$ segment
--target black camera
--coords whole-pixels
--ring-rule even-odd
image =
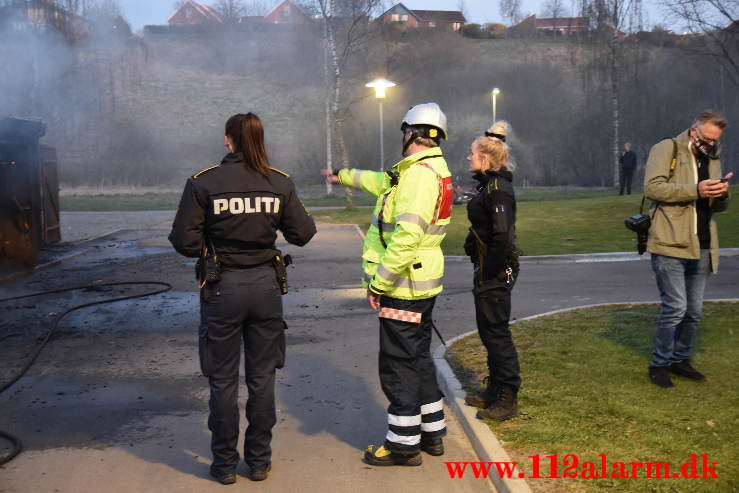
[[[624,220],[626,228],[638,233],[643,232],[648,232],[651,225],[651,220],[649,216],[644,214],[639,213],[632,216]]]
[[[625,226],[629,229],[637,233],[637,250],[639,255],[642,255],[646,250],[648,238],[648,234],[651,224],[650,216],[640,213],[625,219]]]

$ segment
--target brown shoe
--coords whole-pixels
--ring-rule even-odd
[[[498,421],[503,421],[518,416],[517,399],[517,390],[509,386],[503,386],[500,391],[498,398],[492,405],[484,409],[479,410],[475,416],[479,419],[486,419]]]

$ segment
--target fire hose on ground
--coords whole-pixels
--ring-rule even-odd
[[[78,290],[98,291],[102,288],[118,286],[153,285],[158,285],[163,287],[153,291],[90,302],[72,307],[57,315],[51,325],[45,337],[18,373],[9,381],[0,387],[0,395],[26,374],[50,339],[62,318],[74,311],[91,306],[145,297],[170,291],[173,287],[168,283],[157,281],[132,281],[127,282],[104,283],[79,286],[39,292],[15,297],[0,299],[0,303],[22,299]],[[0,436],[12,443],[12,449],[10,453],[0,457],[0,466],[9,462],[22,451],[22,443],[19,438],[7,432],[0,430]]]

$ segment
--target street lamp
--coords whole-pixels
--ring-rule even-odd
[[[379,105],[380,142],[380,171],[384,171],[384,154],[383,131],[383,101],[386,95],[386,89],[397,85],[396,84],[385,79],[379,78],[381,79],[376,79],[366,84],[365,87],[374,88],[375,92],[375,96],[378,101]]]
[[[500,91],[497,87],[492,90],[491,94],[493,110],[493,122],[497,121],[496,114],[496,107],[497,97],[499,93],[500,95]]]

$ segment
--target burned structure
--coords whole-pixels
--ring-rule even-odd
[[[40,140],[45,135],[46,127],[40,120],[0,117],[0,270],[21,267],[32,267],[37,263],[39,250],[43,246],[57,242],[61,240],[59,217],[59,192],[55,148],[41,145]]]

